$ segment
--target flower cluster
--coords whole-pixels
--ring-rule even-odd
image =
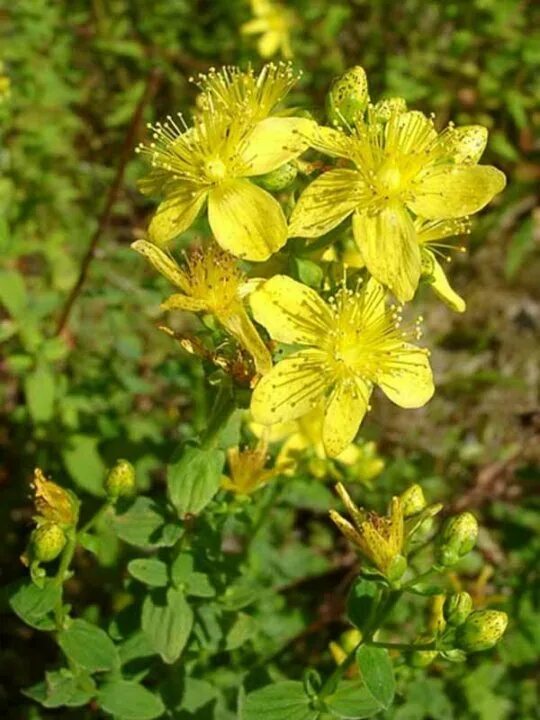
[[[327,98],[327,124],[319,124],[304,112],[283,108],[283,102],[299,77],[287,63],[267,64],[259,73],[227,67],[193,79],[200,91],[191,125],[181,117],[152,126],[153,142],[139,148],[151,161],[152,171],[140,184],[144,193],[160,193],[163,198],[149,227],[148,240],[139,240],[132,246],[179,290],[162,307],[215,316],[218,325],[251,361],[254,371],[245,371],[253,390],[250,405],[253,423],[267,427],[280,428],[317,416],[322,457],[340,458],[354,442],[376,387],[401,408],[419,408],[427,403],[435,391],[428,349],[419,346],[419,322],[403,322],[403,303],[412,300],[420,283],[426,283],[453,309],[462,313],[466,303],[450,286],[440,260],[448,256],[447,238],[470,232],[470,215],[482,209],[505,185],[505,176],[496,168],[477,164],[487,142],[487,130],[479,126],[436,128],[434,119],[408,107],[401,97],[371,103],[364,69],[356,67],[334,82]],[[195,222],[204,207],[215,240],[187,251],[182,265],[173,258],[171,242]],[[348,271],[345,258],[351,255],[346,219],[351,218],[357,258]],[[299,156],[307,150],[328,156],[325,162],[301,160]],[[224,339],[207,338],[212,347],[198,353],[208,358]],[[262,3],[257,12],[266,17],[270,7]],[[311,183],[310,174],[323,170]]]

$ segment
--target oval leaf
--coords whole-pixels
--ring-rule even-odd
[[[268,686],[249,694],[246,699],[243,709],[242,720],[316,720],[319,716],[319,712],[311,708],[311,701],[305,692],[301,682],[285,681]]]
[[[147,596],[144,601],[142,615],[142,628],[152,648],[161,655],[163,661],[170,664],[176,661],[180,656],[190,635],[193,624],[193,612],[186,600],[184,594],[181,590],[171,589],[166,593],[154,593]]]
[[[388,708],[392,703],[395,692],[395,683],[393,667],[386,649],[361,645],[356,654],[356,659],[365,685],[375,700],[379,702],[383,708]]]
[[[128,571],[131,576],[143,583],[152,587],[165,587],[168,583],[168,574],[167,567],[165,563],[156,559],[151,559],[141,558],[130,561],[128,565]]]
[[[170,500],[181,517],[187,513],[197,514],[210,502],[219,489],[224,460],[224,453],[216,449],[204,449],[193,447],[187,447],[177,463],[169,465],[167,472],[167,481]]]
[[[82,619],[77,619],[72,621],[68,628],[59,633],[58,642],[68,659],[74,664],[91,672],[106,671],[111,670],[119,665],[119,659],[116,647],[104,630]]]
[[[161,716],[165,709],[160,698],[138,683],[129,681],[120,680],[105,684],[99,690],[97,699],[103,710],[123,720],[153,720]]]

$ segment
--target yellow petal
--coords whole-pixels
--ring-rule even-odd
[[[325,450],[329,457],[337,457],[347,448],[354,439],[365,414],[367,410],[371,389],[362,381],[349,380],[340,382],[333,391],[326,408],[323,426],[323,441]]]
[[[161,308],[165,310],[170,310],[177,309],[194,312],[198,312],[206,310],[206,305],[201,300],[180,294],[174,294],[161,304]]]
[[[270,58],[278,51],[281,41],[281,33],[274,31],[270,31],[263,34],[258,42],[258,51],[262,58]]]
[[[273,367],[271,371],[260,380],[253,393],[251,403],[251,411],[255,422],[266,425],[270,425],[295,419],[310,411],[317,403],[325,392],[328,384],[325,372],[325,365],[326,355],[319,351],[310,349],[301,351],[284,359]]]
[[[457,218],[477,212],[490,202],[492,198],[504,188],[506,183],[505,175],[493,166],[463,165],[445,165],[432,168],[416,180],[414,184],[414,199],[407,204],[416,214],[428,219],[447,218]]]
[[[174,260],[158,246],[145,240],[138,240],[131,244],[131,247],[146,258],[155,269],[174,285],[187,292],[189,289],[189,284],[184,273]]]
[[[285,244],[287,237],[286,220],[280,205],[272,196],[246,179],[237,179],[216,186],[210,190],[208,208],[210,225],[217,241],[223,248],[238,257],[254,261],[264,261]]]
[[[386,126],[386,133],[385,151],[389,156],[391,153],[408,154],[419,154],[424,150],[438,137],[432,120],[419,111],[408,111],[408,112],[392,114]]]
[[[267,29],[268,25],[267,20],[260,18],[256,18],[242,24],[240,29],[242,34],[246,35],[253,34],[257,34],[263,32]]]
[[[289,236],[316,237],[324,234],[338,225],[355,209],[369,198],[370,193],[360,174],[356,170],[342,169],[337,169],[325,173],[308,186],[301,196],[292,214],[290,223]]]
[[[391,501],[390,514],[390,528],[389,543],[392,554],[400,554],[403,548],[404,534],[404,518],[402,506],[400,498],[394,496]]]
[[[177,191],[160,204],[149,226],[148,234],[151,240],[158,245],[164,246],[171,240],[189,228],[195,220],[201,209],[206,198],[206,190],[195,190],[189,185]]]
[[[328,306],[313,289],[284,275],[277,275],[266,282],[249,297],[254,318],[266,328],[273,339],[285,343],[296,343],[319,346],[331,330],[332,316]]]
[[[466,303],[452,288],[449,283],[444,270],[431,251],[423,249],[422,254],[426,261],[425,263],[427,279],[437,296],[453,310],[460,313],[464,312],[466,308]]]
[[[247,176],[261,175],[273,171],[298,156],[308,147],[313,121],[306,118],[284,117],[269,117],[257,123],[247,139],[241,153],[242,158],[248,166]]]
[[[452,129],[448,131],[448,139],[450,143],[452,158],[456,164],[476,164],[480,159],[486,147],[488,136],[487,128],[480,125],[471,125]]]
[[[257,372],[263,374],[267,373],[272,368],[272,359],[269,351],[259,335],[252,322],[242,306],[239,306],[237,311],[218,318],[227,330],[249,353],[252,356]]]
[[[398,205],[385,207],[377,215],[369,216],[364,213],[356,212],[353,217],[353,233],[369,272],[380,282],[389,288],[400,302],[408,302],[414,295],[420,279],[421,267],[420,249],[417,240],[412,220],[405,209]]]
[[[340,157],[350,159],[351,155],[351,137],[339,130],[322,126],[312,129],[311,146],[315,149],[331,157]]]
[[[390,400],[404,408],[417,408],[426,404],[434,393],[433,377],[427,353],[420,348],[404,343],[403,348],[395,358],[391,367],[387,367],[379,376],[377,383]]]

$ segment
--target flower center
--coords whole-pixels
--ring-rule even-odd
[[[402,173],[395,163],[387,160],[381,167],[378,172],[376,178],[377,185],[380,193],[386,197],[394,197],[400,194],[403,188],[404,180]]]
[[[209,181],[212,182],[219,182],[225,179],[227,172],[227,167],[223,160],[219,158],[212,158],[207,160],[205,164],[205,172]]]

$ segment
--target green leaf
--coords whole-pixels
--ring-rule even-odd
[[[180,517],[188,513],[198,514],[212,499],[219,488],[225,455],[221,450],[213,449],[206,450],[194,447],[187,447],[177,462],[169,466],[167,472],[167,479],[169,496]]]
[[[311,709],[311,700],[305,693],[302,683],[291,681],[285,681],[264,687],[249,694],[246,698],[241,716],[242,720],[317,720],[320,714],[318,710]]]
[[[359,629],[363,631],[371,617],[372,612],[375,607],[378,595],[377,586],[373,582],[360,578],[352,587],[348,596],[347,603],[347,614],[351,622]]]
[[[192,575],[194,563],[193,556],[187,552],[183,552],[178,554],[171,566],[171,577],[173,584],[177,586],[184,585]]]
[[[169,523],[164,510],[156,501],[144,496],[138,496],[126,509],[115,516],[113,526],[118,537],[129,544],[146,549],[173,546],[182,534],[183,530],[181,525],[178,521],[174,524]]]
[[[168,574],[167,567],[165,563],[156,559],[141,559],[131,560],[128,565],[128,572],[136,579],[143,583],[152,587],[165,587],[168,583]]]
[[[9,604],[16,615],[28,625],[37,629],[47,631],[55,629],[55,621],[48,615],[60,600],[61,596],[61,587],[49,579],[42,589],[29,581],[22,581],[16,585],[9,598]]]
[[[185,646],[191,632],[193,624],[193,612],[188,604],[182,591],[171,588],[165,593],[152,593],[146,597],[143,605],[141,626],[150,644],[166,663],[173,663],[179,658]]]
[[[54,414],[55,390],[55,378],[49,366],[44,363],[39,363],[33,372],[27,375],[24,382],[26,401],[31,417],[35,423],[49,422]]]
[[[375,700],[377,700],[383,708],[387,709],[392,703],[395,692],[395,683],[393,667],[387,650],[383,648],[379,648],[363,645],[356,651],[356,659],[365,685]]]
[[[0,270],[0,301],[5,307],[11,316],[16,319],[20,318],[26,309],[28,300],[25,283],[21,274],[15,270]]]
[[[250,639],[256,634],[258,627],[256,620],[251,616],[245,613],[239,613],[236,618],[226,637],[226,649],[230,651],[237,649]]]
[[[95,695],[95,685],[91,677],[87,674],[75,675],[68,669],[62,669],[58,671],[46,673],[46,680],[24,691],[24,694],[47,708],[68,707],[79,707],[87,704]]]
[[[82,619],[77,619],[72,621],[68,628],[60,632],[58,636],[58,643],[68,659],[76,665],[91,672],[108,671],[118,667],[119,661],[117,650],[113,642],[104,630]]]
[[[369,718],[381,711],[382,707],[380,703],[375,699],[361,681],[342,681],[335,692],[324,700],[331,714],[340,718],[353,719]]]
[[[98,451],[98,439],[92,436],[78,434],[70,436],[62,453],[65,465],[74,482],[85,491],[95,496],[104,496],[103,483],[106,469]]]
[[[193,572],[186,582],[186,593],[196,597],[207,598],[214,597],[216,594],[215,588],[211,585],[208,575],[198,572]]]
[[[120,680],[107,683],[100,688],[98,694],[98,702],[103,710],[123,720],[152,720],[161,716],[164,712],[165,708],[160,698],[138,683],[130,681]]]

